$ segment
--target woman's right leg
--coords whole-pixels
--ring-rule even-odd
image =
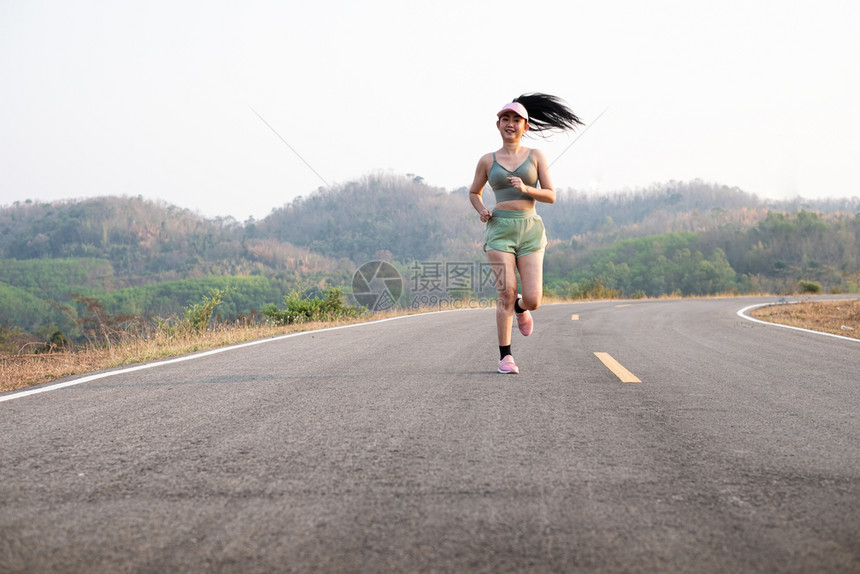
[[[492,249],[486,251],[494,273],[498,297],[496,315],[497,331],[499,346],[507,346],[511,344],[511,331],[513,320],[514,307],[517,297],[517,286],[516,273],[517,263],[515,254]]]

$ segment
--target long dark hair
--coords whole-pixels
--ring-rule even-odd
[[[544,132],[574,130],[578,127],[584,125],[583,121],[575,114],[562,99],[548,94],[538,93],[527,93],[512,100],[521,104],[527,109],[529,117],[528,121],[530,131]]]

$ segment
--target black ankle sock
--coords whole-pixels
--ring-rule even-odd
[[[512,354],[511,349],[511,345],[506,345],[508,346],[499,346],[500,354],[500,360],[504,358],[505,356],[510,355]]]
[[[515,302],[515,312],[519,314],[520,314],[526,311],[520,307],[520,299],[517,299]]]

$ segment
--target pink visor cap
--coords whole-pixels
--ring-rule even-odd
[[[512,102],[507,104],[497,113],[497,117],[501,117],[501,115],[507,111],[510,111],[522,117],[528,122],[528,113],[523,105],[517,102]]]

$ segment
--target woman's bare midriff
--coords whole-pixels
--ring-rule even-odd
[[[505,201],[495,204],[492,209],[508,210],[513,211],[522,211],[531,209],[535,207],[535,200],[530,200],[516,199],[518,200]]]

